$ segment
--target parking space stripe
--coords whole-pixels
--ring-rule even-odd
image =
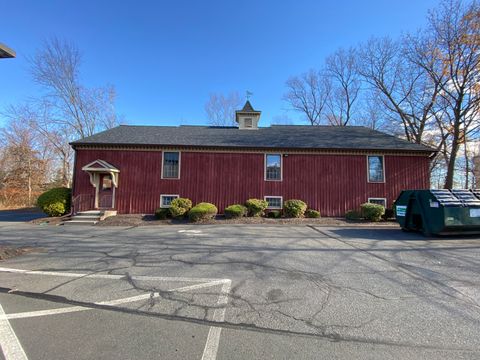
[[[125,275],[99,274],[78,273],[64,272],[49,271],[33,270],[25,270],[21,269],[9,268],[0,267],[0,272],[17,273],[27,274],[32,275],[46,275],[50,276],[71,277],[82,278],[107,279],[119,280],[125,278]],[[208,282],[222,280],[226,279],[210,278],[201,278],[179,277],[160,277],[144,275],[136,275],[131,277],[132,279],[137,280],[150,280],[161,281],[184,282]]]
[[[84,311],[95,309],[90,307],[78,306],[71,306],[73,307],[58,308],[54,309],[25,312],[9,314],[0,314],[0,320],[5,320],[20,319],[36,317],[69,313]],[[149,293],[115,300],[96,302],[92,304],[96,305],[109,306],[115,306],[148,299],[152,298],[156,298],[161,295],[158,293]],[[192,290],[210,287],[222,284],[231,280],[221,280],[217,281],[170,289],[165,291],[172,292],[184,292]]]
[[[0,304],[0,346],[2,350],[5,360],[28,360],[27,356],[16,335],[11,326],[10,322],[4,317],[5,313],[3,308]]]
[[[162,277],[138,275],[139,276],[130,276],[130,279],[137,280],[144,280],[172,282],[197,282],[197,284],[166,290],[170,292],[181,292],[215,286],[222,285],[221,292],[216,304],[216,308],[213,315],[213,321],[218,322],[223,322],[225,318],[226,306],[228,302],[228,297],[231,287],[231,279],[225,279],[176,277]],[[0,272],[14,273],[32,275],[57,276],[79,278],[107,279],[118,280],[124,279],[129,275],[95,274],[64,272],[33,270],[28,270],[0,267]],[[94,309],[94,307],[80,306],[72,306],[63,308],[8,314],[0,313],[0,323],[4,322],[10,325],[8,320],[19,319],[76,312],[90,310]],[[221,327],[212,326],[209,330],[206,343],[203,351],[202,360],[215,360],[217,355],[221,331]],[[113,306],[159,297],[161,295],[157,292],[134,296],[127,298],[92,303],[96,305]],[[28,359],[27,358],[6,358],[6,360]]]
[[[217,355],[218,350],[221,331],[221,327],[210,327],[207,339],[202,358],[202,360],[215,360]],[[231,284],[231,280],[227,280],[223,285],[221,290],[221,294],[217,302],[217,308],[214,313],[213,320],[217,322],[223,322],[225,318],[226,308],[228,301],[228,295],[230,292]]]

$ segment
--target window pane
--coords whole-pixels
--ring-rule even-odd
[[[386,207],[385,199],[369,199],[369,201],[367,202],[371,203],[381,205],[385,207]]]
[[[268,204],[268,208],[281,208],[282,206],[282,199],[279,197],[267,197],[265,198]]]
[[[267,154],[266,157],[266,179],[269,180],[281,180],[281,155],[277,154]]]
[[[166,178],[178,178],[179,170],[179,153],[177,152],[164,152],[163,173],[163,177]]]
[[[170,206],[172,201],[178,197],[179,196],[162,196],[162,202],[161,206],[164,207],[168,207]]]
[[[370,156],[368,157],[368,161],[369,181],[372,182],[383,182],[384,180],[383,160],[382,156]]]

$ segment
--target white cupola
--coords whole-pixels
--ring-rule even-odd
[[[235,112],[236,117],[236,121],[239,125],[239,129],[244,130],[254,130],[258,129],[258,122],[262,111],[257,111],[253,109],[252,105],[250,103],[248,99],[242,109]]]

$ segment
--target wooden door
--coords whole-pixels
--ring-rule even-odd
[[[104,209],[109,209],[113,208],[114,200],[114,192],[112,178],[110,174],[100,174],[99,185],[99,199],[98,204],[99,208]]]

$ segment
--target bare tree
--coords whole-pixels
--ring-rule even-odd
[[[311,69],[310,71],[299,76],[291,77],[286,83],[287,91],[283,98],[289,105],[293,109],[305,115],[311,125],[318,125],[322,122],[325,108],[331,87],[328,78],[323,72],[319,72]]]
[[[439,89],[438,82],[432,81],[421,67],[407,61],[403,49],[403,41],[394,41],[388,38],[372,38],[366,44],[362,45],[359,54],[360,59],[358,68],[365,81],[373,88],[380,97],[381,104],[388,113],[391,121],[401,125],[404,137],[409,141],[419,143],[425,143],[425,132],[434,122],[432,111]]]
[[[45,95],[41,101],[49,107],[50,117],[49,121],[60,127],[64,127],[70,131],[73,137],[82,138],[92,135],[97,132],[117,125],[118,121],[114,108],[115,89],[111,86],[96,88],[89,88],[82,85],[80,79],[81,54],[74,44],[54,38],[45,42],[41,48],[30,61],[32,78],[45,90]]]
[[[11,122],[21,122],[30,131],[32,135],[42,140],[49,150],[52,164],[57,170],[58,179],[56,179],[57,185],[69,187],[71,184],[73,156],[73,150],[69,144],[72,139],[72,132],[68,126],[59,124],[50,120],[55,116],[50,113],[51,108],[48,103],[42,103],[39,99],[33,104],[21,104],[8,107],[4,114]]]
[[[0,146],[2,150],[0,153],[0,162],[1,166],[0,177],[0,203],[5,207],[18,206],[33,205],[34,200],[43,189],[47,181],[50,162],[49,151],[42,139],[37,137],[32,133],[27,125],[19,119],[9,120],[6,126],[1,129],[0,134]]]
[[[330,125],[345,126],[351,122],[355,104],[358,98],[361,86],[361,82],[356,63],[356,50],[353,48],[346,49],[340,48],[326,59],[325,66],[325,73],[330,79],[329,84],[331,88],[327,99],[326,106],[328,110],[326,117]]]
[[[241,105],[242,101],[241,97],[239,96],[238,92],[233,92],[227,95],[213,93],[209,95],[209,99],[205,105],[205,111],[210,125],[215,126],[236,126],[235,115],[235,111],[239,109]]]
[[[478,83],[480,78],[480,50],[478,18],[480,11],[478,3],[474,2],[466,4],[458,0],[445,0],[434,10],[430,12],[428,29],[418,42],[413,42],[409,54],[411,61],[424,70],[439,87],[439,97],[433,110],[439,129],[446,137],[442,150],[447,166],[444,188],[453,188],[457,157],[462,144],[473,134],[478,131],[480,124],[480,91]]]

